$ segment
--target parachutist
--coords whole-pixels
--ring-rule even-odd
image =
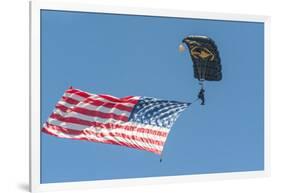
[[[205,98],[204,81],[222,81],[222,68],[221,61],[217,45],[215,43],[212,39],[206,36],[194,35],[190,35],[185,37],[182,41],[179,47],[180,52],[184,50],[183,48],[188,47],[189,51],[193,64],[193,70],[194,78],[198,79],[201,89],[198,94],[196,101],[200,99],[201,101],[201,105],[205,105]]]
[[[201,101],[201,105],[205,105],[205,94],[204,96],[205,90],[202,88],[201,88],[198,94],[198,97]]]

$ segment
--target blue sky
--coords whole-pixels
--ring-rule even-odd
[[[186,35],[205,35],[214,39],[219,49],[223,68],[223,79],[219,82],[206,82],[206,106],[196,104],[187,109],[180,117],[174,125],[165,145],[163,162],[159,163],[159,156],[148,152],[119,146],[57,138],[45,134],[41,134],[41,183],[131,178],[142,177],[184,175],[244,171],[263,170],[264,166],[263,158],[264,154],[263,140],[264,134],[263,81],[264,65],[264,25],[260,23],[153,17],[54,11],[43,10],[41,14],[41,124],[45,122],[65,90],[71,86],[93,93],[105,93],[120,97],[130,95],[145,96],[189,102],[195,99],[199,88],[198,81],[193,78],[191,57],[186,53],[178,53],[178,45]]]

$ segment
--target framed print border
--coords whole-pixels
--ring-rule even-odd
[[[266,16],[218,13],[198,12],[182,10],[174,10],[152,9],[136,7],[114,6],[106,6],[87,2],[89,1],[81,2],[77,1],[65,2],[43,0],[41,1],[30,1],[30,71],[29,69],[30,77],[30,115],[29,113],[30,121],[30,142],[29,146],[30,150],[30,192],[75,189],[109,187],[128,186],[171,183],[180,183],[190,181],[200,181],[211,180],[230,179],[268,176],[270,173],[270,154],[269,149],[270,143],[269,106],[269,54],[269,33],[270,17]],[[166,177],[155,177],[132,179],[75,182],[40,184],[40,128],[40,101],[40,16],[40,9],[52,10],[75,11],[85,12],[108,13],[133,15],[156,16],[160,16],[182,18],[191,18],[217,20],[253,22],[260,22],[264,23],[264,109],[264,171],[257,171],[211,174],[189,175]]]

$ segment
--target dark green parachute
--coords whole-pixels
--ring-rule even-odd
[[[205,80],[210,81],[220,81],[222,78],[222,71],[221,60],[220,58],[218,49],[215,43],[211,38],[204,36],[199,36],[192,35],[185,37],[182,41],[182,43],[179,48],[180,51],[184,51],[185,45],[189,48],[189,51],[193,64],[194,77],[200,81],[201,89],[198,95],[198,98],[202,100],[202,104],[203,106],[205,101],[204,94],[205,90],[204,89],[204,82]]]

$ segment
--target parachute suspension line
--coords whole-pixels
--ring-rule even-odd
[[[205,74],[206,76],[207,62],[209,60],[204,60],[204,63],[202,64],[197,65],[198,71],[199,84],[201,88],[200,89],[199,93],[198,93],[197,97],[198,101],[200,98],[201,102],[201,105],[204,105],[205,103],[205,97],[204,92],[205,92],[204,88]]]
[[[201,87],[199,92],[197,96],[198,98],[197,97],[198,101],[200,98],[201,102],[201,105],[205,105],[205,95],[204,84],[204,80],[201,80],[199,83],[199,84]]]
[[[198,80],[201,81],[202,79],[202,73],[201,69],[202,71],[200,64],[199,65],[195,65],[197,66],[198,76]]]
[[[208,59],[207,59],[205,60],[204,61],[204,72],[202,78],[204,81],[205,79],[207,68]]]
[[[201,74],[202,76],[201,72],[202,74],[200,65],[197,65],[198,75],[199,81],[203,80],[202,79]]]
[[[204,83],[206,74],[207,68],[208,59],[205,59],[203,64],[202,77],[200,76],[199,84],[201,88],[200,89],[199,93],[198,94],[198,99],[202,100],[201,101],[201,105],[205,105],[205,96]]]

